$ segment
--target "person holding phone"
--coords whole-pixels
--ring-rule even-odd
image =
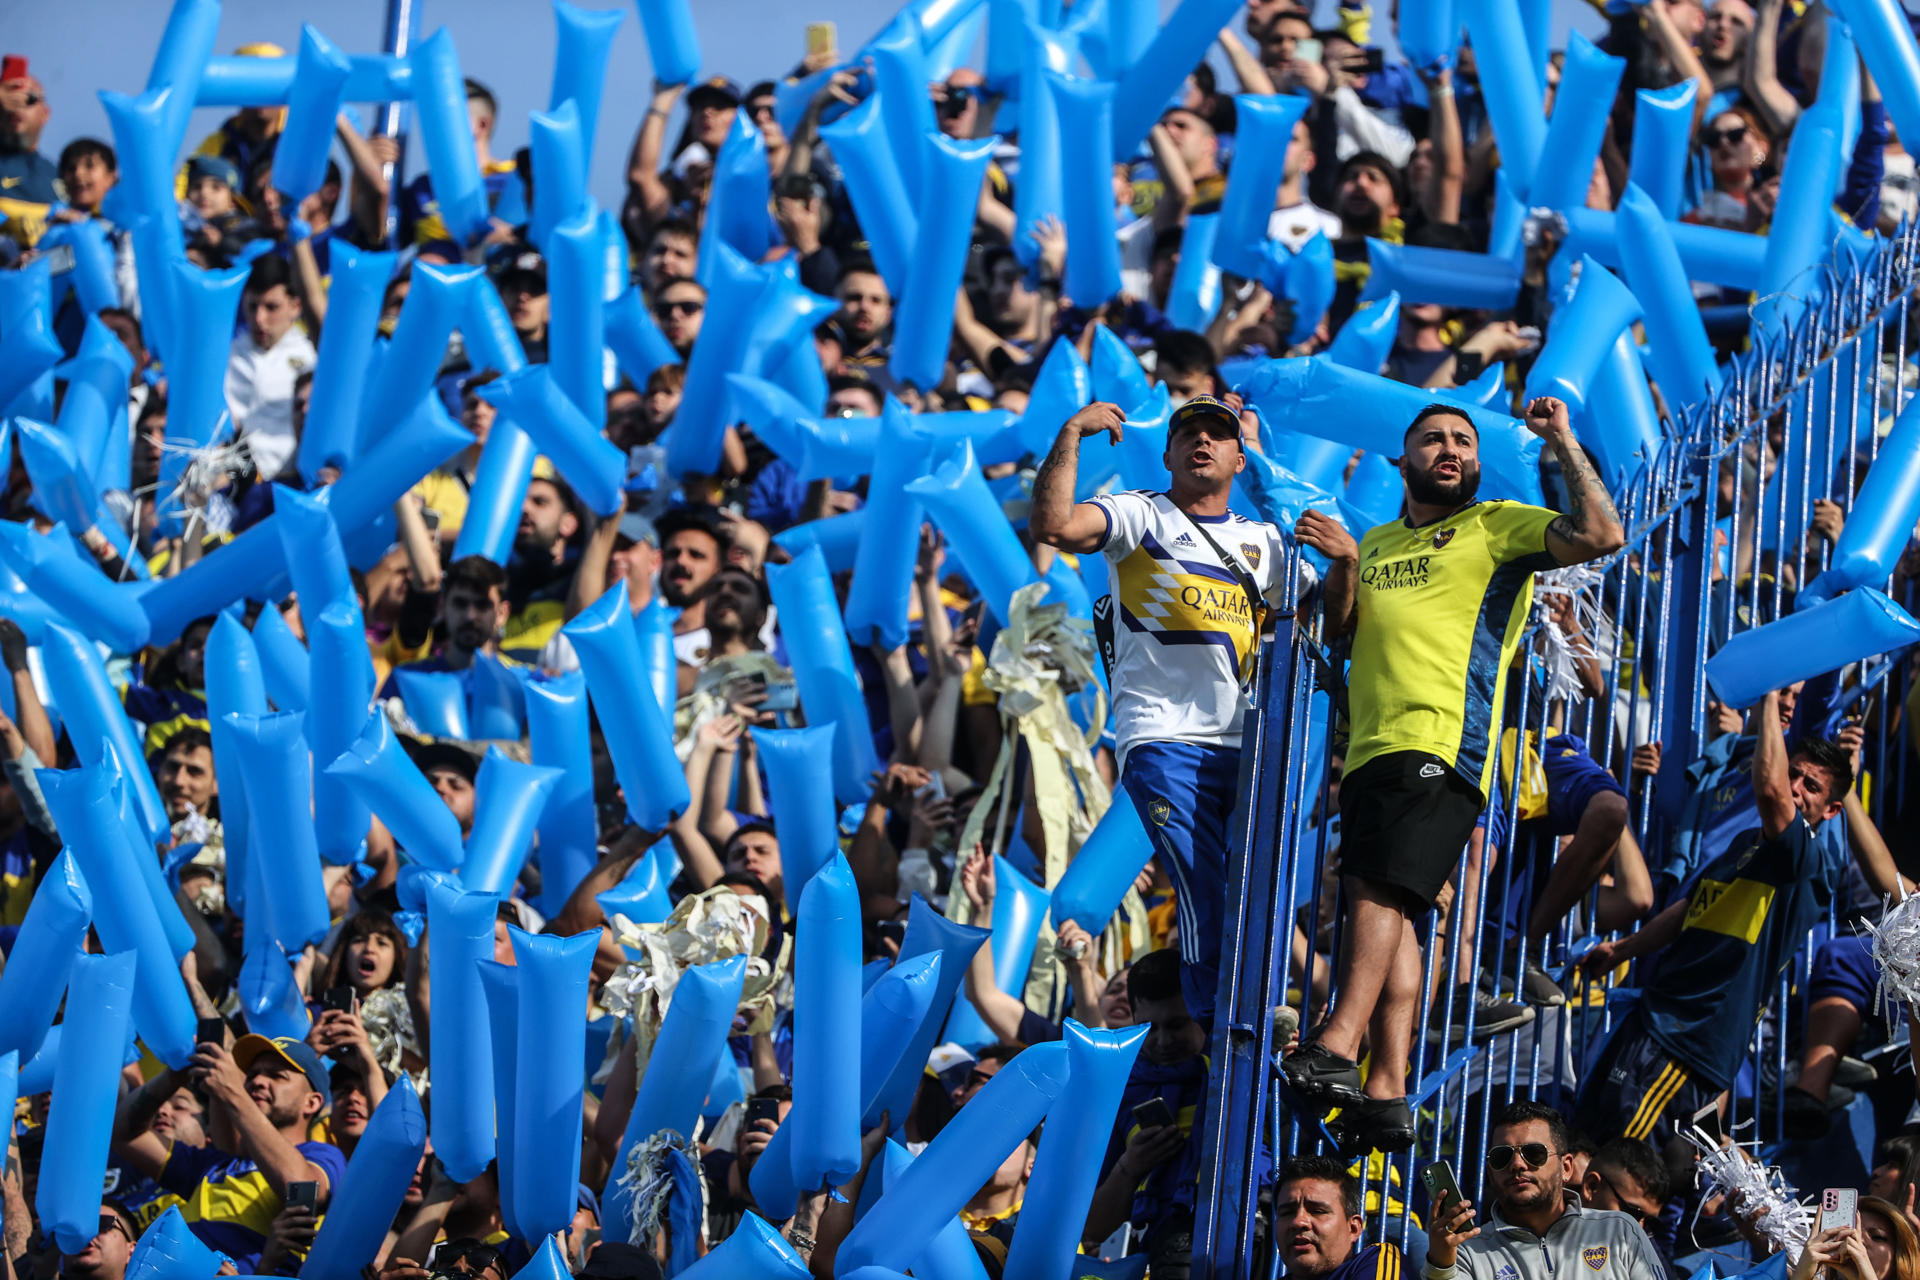
[[[319,1057],[304,1041],[248,1035],[234,1042],[231,1053],[218,1042],[199,1043],[187,1071],[165,1071],[123,1099],[114,1119],[113,1148],[125,1164],[155,1179],[163,1189],[183,1198],[178,1208],[200,1241],[233,1257],[243,1272],[255,1271],[266,1239],[262,1228],[278,1212],[293,1183],[316,1183],[315,1206],[322,1210],[346,1172],[346,1157],[336,1146],[309,1140],[310,1127],[326,1107],[331,1087]],[[183,1084],[197,1084],[209,1097],[207,1148],[191,1148],[153,1132],[149,1124],[157,1108]]]
[[[1814,1233],[1790,1271],[1790,1280],[1813,1280],[1822,1274],[1835,1280],[1920,1280],[1920,1239],[1897,1207],[1889,1201],[1870,1196],[1858,1199],[1855,1221],[1850,1225],[1824,1226]]]
[[[1544,1280],[1575,1275],[1596,1275],[1612,1280],[1665,1280],[1665,1269],[1639,1221],[1627,1213],[1587,1207],[1570,1185],[1572,1166],[1567,1126],[1559,1113],[1542,1103],[1526,1100],[1510,1103],[1494,1121],[1486,1154],[1488,1178],[1495,1200],[1485,1226],[1476,1224],[1476,1208],[1453,1188],[1437,1194],[1430,1215],[1425,1280]]]

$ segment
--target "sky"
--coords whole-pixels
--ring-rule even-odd
[[[25,55],[47,90],[52,113],[40,150],[53,157],[74,137],[91,136],[112,141],[98,90],[141,91],[170,8],[166,0],[61,0],[53,4],[0,0],[0,52]],[[527,142],[527,112],[549,106],[556,32],[548,0],[417,0],[423,36],[442,25],[451,29],[465,73],[489,85],[502,106],[494,151],[505,158]],[[878,31],[899,7],[899,0],[690,0],[704,55],[703,73],[722,72],[741,84],[782,76],[804,55],[807,22],[833,20],[842,51],[850,51]],[[634,5],[582,0],[582,8],[621,8],[626,15],[615,37],[590,172],[590,190],[603,207],[617,207],[624,193],[625,156],[649,102],[652,71]],[[302,22],[311,22],[345,52],[379,51],[387,0],[225,0],[217,48],[222,54],[245,42],[267,40],[295,50]],[[1563,44],[1570,20],[1593,31],[1592,10],[1580,0],[1554,0],[1554,47]],[[204,107],[195,112],[188,134],[189,148],[217,126],[227,111]],[[416,147],[409,154],[410,169],[424,163]],[[1377,12],[1388,11],[1392,0],[1373,0]],[[1162,0],[1162,14],[1172,13],[1175,0]]]

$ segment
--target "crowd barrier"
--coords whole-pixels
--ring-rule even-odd
[[[1887,469],[1865,484],[1884,443],[1890,462],[1914,449],[1920,416],[1894,426],[1914,394],[1908,309],[1920,262],[1920,234],[1913,223],[1861,253],[1837,253],[1790,323],[1763,332],[1718,370],[1718,383],[1705,397],[1662,419],[1656,453],[1614,491],[1628,537],[1625,548],[1574,580],[1604,687],[1547,702],[1538,678],[1513,693],[1496,769],[1506,832],[1477,864],[1464,860],[1453,887],[1472,923],[1423,948],[1423,986],[1451,1009],[1456,983],[1440,975],[1495,972],[1506,991],[1516,986],[1512,914],[1488,912],[1484,903],[1523,901],[1540,836],[1517,823],[1517,742],[1563,732],[1583,737],[1594,759],[1629,785],[1630,822],[1664,905],[1686,867],[1667,858],[1686,787],[1683,771],[1707,740],[1713,689],[1707,658],[1732,640],[1847,588],[1884,588],[1920,509],[1920,491]],[[1241,794],[1214,1040],[1192,1274],[1216,1280],[1280,1273],[1258,1195],[1267,1162],[1328,1147],[1319,1126],[1282,1100],[1272,1010],[1291,1004],[1310,1028],[1338,993],[1312,994],[1297,940],[1337,957],[1341,907],[1320,892],[1337,841],[1327,822],[1331,717],[1315,610],[1290,562],[1286,599],[1259,663]],[[1492,1113],[1509,1098],[1532,1097],[1566,1108],[1633,993],[1608,981],[1568,986],[1567,1005],[1537,1010],[1535,1021],[1477,1044],[1466,1012],[1467,1034],[1440,1043],[1423,1036],[1428,1010],[1417,1021],[1409,1094],[1420,1134],[1413,1152],[1370,1159],[1362,1174],[1370,1238],[1408,1245],[1426,1219],[1415,1173],[1429,1160],[1450,1160],[1469,1199],[1485,1201],[1484,1140]],[[1911,684],[1904,663],[1883,660],[1886,648],[1912,642],[1904,630],[1861,625],[1886,612],[1871,591],[1852,591],[1848,625],[1816,628],[1819,671],[1852,662],[1839,704],[1867,717],[1862,791],[1870,814],[1886,830],[1908,782],[1896,717]],[[1734,1095],[1728,1128],[1767,1153],[1780,1141],[1789,1038],[1776,1029],[1800,1022],[1813,951],[1835,928],[1818,925],[1787,969]],[[1807,657],[1754,633],[1745,664],[1753,689],[1787,682]],[[1530,956],[1559,978],[1586,945],[1563,921]],[[1837,543],[1809,535],[1820,498],[1858,515]],[[1651,786],[1634,786],[1627,765],[1637,746],[1661,743],[1662,770]],[[1838,715],[1803,729],[1832,736]],[[1539,603],[1523,652],[1531,652],[1542,615]],[[1433,915],[1415,924],[1430,941],[1439,922]]]

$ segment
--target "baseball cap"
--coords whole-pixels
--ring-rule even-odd
[[[480,762],[476,753],[454,742],[441,740],[429,741],[400,734],[402,744],[409,757],[423,774],[436,767],[448,768],[462,775],[470,784],[476,780]]]
[[[189,179],[205,176],[216,178],[237,192],[241,186],[241,178],[236,166],[221,156],[213,155],[199,155],[191,158],[188,164]]]
[[[621,517],[615,542],[616,549],[642,542],[659,547],[659,535],[652,521],[643,514],[636,512],[630,512]]]
[[[235,1062],[243,1071],[248,1071],[261,1054],[269,1052],[305,1074],[314,1090],[323,1094],[331,1093],[329,1075],[315,1051],[303,1040],[287,1037],[270,1038],[250,1033],[236,1041],[231,1052]]]
[[[689,109],[716,102],[726,106],[738,106],[743,98],[736,83],[726,76],[716,75],[691,88],[686,99]]]
[[[1229,406],[1217,398],[1209,395],[1202,395],[1193,398],[1175,410],[1170,420],[1169,431],[1170,438],[1189,426],[1207,429],[1208,424],[1217,423],[1231,433],[1232,437],[1243,442],[1243,435],[1238,414]],[[1218,429],[1209,434],[1222,434]]]

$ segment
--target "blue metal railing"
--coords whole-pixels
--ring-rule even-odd
[[[1601,697],[1573,696],[1550,705],[1532,678],[1508,700],[1519,743],[1556,725],[1585,737],[1594,759],[1629,786],[1629,825],[1657,886],[1674,812],[1653,795],[1680,796],[1682,770],[1710,738],[1704,661],[1723,639],[1790,610],[1792,592],[1827,565],[1831,544],[1809,538],[1817,498],[1846,508],[1878,449],[1881,430],[1911,399],[1915,368],[1908,358],[1910,297],[1920,265],[1920,231],[1912,224],[1821,275],[1813,302],[1791,332],[1763,336],[1725,365],[1721,392],[1668,418],[1669,447],[1616,496],[1630,537],[1584,594],[1600,619],[1591,639],[1604,676]],[[1320,891],[1337,847],[1328,813],[1308,832],[1300,818],[1327,798],[1331,752],[1332,714],[1315,695],[1314,601],[1300,599],[1298,565],[1290,566],[1288,601],[1262,654],[1246,733],[1236,862],[1231,877],[1194,1248],[1194,1276],[1230,1280],[1270,1273],[1278,1263],[1262,1232],[1260,1173],[1290,1154],[1324,1146],[1318,1126],[1290,1113],[1280,1098],[1271,1016],[1297,971],[1303,1029],[1325,1014],[1310,985],[1313,956],[1295,956],[1296,936],[1329,958],[1339,953],[1338,922],[1323,946]],[[1538,1010],[1534,1022],[1483,1042],[1429,1044],[1418,1021],[1410,1090],[1419,1136],[1414,1152],[1361,1163],[1372,1236],[1404,1244],[1412,1237],[1417,1165],[1449,1158],[1471,1198],[1483,1195],[1482,1143],[1496,1097],[1537,1096],[1565,1108],[1613,1022],[1607,987],[1579,985],[1565,1007]],[[1549,838],[1518,823],[1517,754],[1496,760],[1508,838],[1455,878],[1454,902],[1475,902],[1467,927],[1450,926],[1436,913],[1423,922],[1427,939],[1445,933],[1446,947],[1424,947],[1423,979],[1451,1025],[1457,976],[1492,969],[1502,991],[1519,986],[1505,922],[1483,930],[1490,887],[1505,904],[1532,890],[1533,842]],[[1909,687],[1904,663],[1878,663],[1852,678],[1855,684],[1886,683],[1866,749],[1871,811],[1878,819],[1905,784],[1906,754],[1890,724]],[[1762,1080],[1779,1081],[1788,1059],[1784,1024],[1765,1046],[1756,1032],[1752,1097],[1736,1097],[1729,1127],[1778,1138],[1781,1088],[1761,1117]],[[1530,955],[1551,973],[1568,960],[1576,922],[1564,921]],[[1626,767],[1636,748],[1662,743],[1662,772],[1652,785],[1635,787]],[[1773,1020],[1804,996],[1810,945],[1782,977]],[[1598,889],[1586,893],[1583,920],[1593,921]],[[1315,886],[1297,921],[1294,908],[1307,884]]]

